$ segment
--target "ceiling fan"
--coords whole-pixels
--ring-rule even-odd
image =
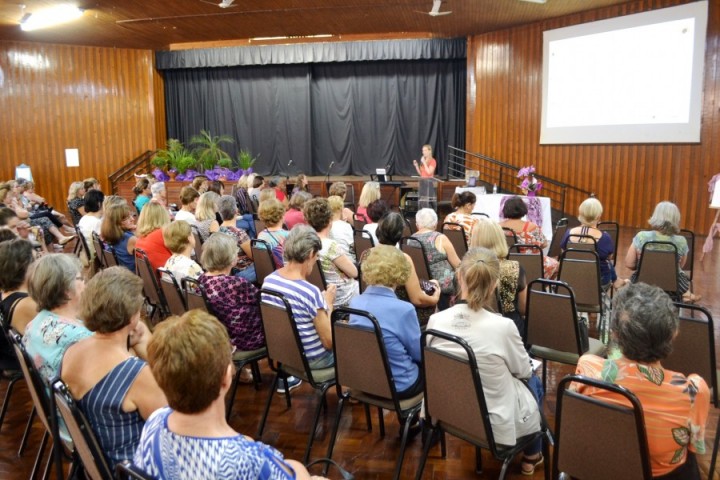
[[[453,12],[449,11],[445,11],[441,12],[440,9],[442,5],[442,0],[433,0],[433,4],[431,10],[428,12],[419,12],[418,10],[418,13],[423,13],[434,17],[436,16],[440,16],[447,15]]]
[[[238,5],[233,5],[233,4],[235,0],[221,0],[219,3],[215,3],[211,1],[207,0],[200,0],[204,3],[205,3],[217,6],[224,9],[233,7]]]

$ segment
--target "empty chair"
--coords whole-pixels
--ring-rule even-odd
[[[395,411],[402,426],[401,444],[396,465],[394,478],[399,479],[407,443],[411,420],[419,411],[422,404],[423,396],[422,392],[407,399],[402,399],[398,396],[383,337],[383,332],[376,318],[367,312],[349,308],[340,307],[332,313],[333,349],[335,356],[336,387],[339,400],[339,405],[328,448],[327,458],[331,458],[336,441],[343,409],[347,400],[352,398],[366,405],[378,407],[381,437],[385,433],[382,409]],[[358,325],[351,325],[343,320],[348,314],[363,317],[372,324],[372,328]],[[367,417],[368,425],[372,425]]]
[[[251,239],[251,246],[252,256],[255,266],[255,270],[257,278],[256,283],[261,286],[265,278],[277,269],[273,256],[272,250],[268,242],[258,239]]]
[[[570,477],[586,480],[603,480],[613,478],[627,478],[652,480],[652,474],[642,406],[636,396],[623,387],[581,376],[575,375],[564,378],[559,384],[557,398],[556,439],[553,466],[553,478],[560,478],[560,472]],[[610,393],[623,400],[622,404],[618,401],[608,402],[581,394],[569,389],[580,384]]]
[[[354,243],[355,257],[358,263],[360,262],[365,251],[369,249],[374,247],[374,241],[370,232],[362,230],[358,230],[354,229]]]
[[[661,288],[676,300],[681,297],[678,274],[678,257],[677,248],[672,242],[661,242],[651,241],[644,244],[636,273],[633,278],[633,282],[642,282],[657,286]]]
[[[283,381],[285,385],[287,407],[291,406],[290,394],[287,380],[287,376],[293,376],[306,381],[311,385],[318,395],[314,419],[302,463],[307,463],[309,458],[313,443],[322,405],[326,400],[326,392],[335,382],[335,373],[332,367],[311,370],[291,307],[284,295],[264,288],[261,292],[261,311],[270,368],[276,373],[270,388],[267,403],[256,436],[259,440],[262,436],[272,400],[279,381]],[[273,303],[267,303],[270,299]]]
[[[425,377],[425,403],[426,421],[431,429],[426,440],[416,477],[417,480],[421,479],[427,457],[435,436],[447,432],[478,447],[476,454],[476,471],[481,473],[482,463],[479,448],[487,449],[497,459],[503,462],[499,478],[504,479],[509,464],[516,455],[547,434],[547,426],[539,413],[540,425],[538,431],[517,438],[514,445],[499,445],[492,427],[490,415],[475,353],[468,343],[461,338],[444,332],[431,329],[423,333],[423,361]],[[549,455],[548,442],[544,441],[543,446],[545,461],[545,478],[549,478]],[[442,456],[446,455],[445,445],[442,441]],[[515,386],[508,385],[513,391]]]
[[[176,315],[181,315],[187,311],[187,307],[183,293],[183,292],[177,279],[171,271],[164,268],[158,268],[158,275],[160,279],[159,284],[167,304],[169,314]]]
[[[450,241],[453,245],[457,254],[460,259],[464,256],[468,249],[467,240],[462,225],[458,223],[444,222],[442,228],[442,233],[447,236]]]
[[[576,366],[580,356],[587,352],[600,355],[606,347],[599,340],[588,337],[587,327],[579,323],[573,290],[567,284],[557,281],[538,279],[529,284],[526,323],[527,336],[524,343],[531,345],[529,352],[533,356],[542,360],[543,368],[542,376],[543,380],[543,386],[546,387],[547,375],[547,360]]]

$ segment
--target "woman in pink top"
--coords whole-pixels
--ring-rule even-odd
[[[413,164],[417,172],[421,177],[426,178],[433,178],[437,166],[437,162],[432,156],[432,147],[428,144],[422,146],[422,156],[420,160],[420,165],[417,160],[413,160]]]

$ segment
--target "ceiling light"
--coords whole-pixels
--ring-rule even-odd
[[[78,18],[83,15],[83,10],[71,4],[63,4],[38,11],[34,13],[28,14],[20,21],[20,26],[23,31],[31,31],[49,27],[69,22]]]

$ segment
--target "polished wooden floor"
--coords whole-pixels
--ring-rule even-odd
[[[373,431],[367,433],[363,408],[359,405],[347,405],[342,418],[340,432],[333,458],[359,479],[386,479],[392,477],[399,448],[398,425],[394,414],[385,413],[386,437],[381,439],[378,432],[377,410],[373,411]],[[292,393],[292,409],[286,409],[283,395],[275,395],[262,441],[277,448],[288,458],[300,459],[303,454],[312,420],[316,398],[311,387],[304,385]],[[23,383],[16,387],[7,416],[0,432],[0,480],[28,479],[43,429],[38,421],[34,424],[27,451],[18,459],[17,450],[30,407],[31,401]],[[501,464],[490,457],[489,452],[483,451],[483,473],[478,475],[474,472],[475,450],[471,445],[448,436],[448,456],[444,459],[440,457],[439,447],[432,451],[424,472],[424,479],[439,479],[498,478]],[[267,366],[263,365],[263,386],[258,392],[250,385],[241,385],[237,395],[230,424],[240,432],[254,437],[264,407],[272,377]],[[720,247],[707,255],[703,263],[696,259],[694,284],[696,292],[704,295],[700,303],[710,309],[716,319],[720,317],[719,281]],[[328,411],[322,416],[311,458],[324,457],[337,407],[336,395],[334,389],[329,392]],[[555,386],[564,375],[572,372],[572,368],[550,364],[545,411],[552,426],[555,418]],[[421,453],[420,439],[416,438],[409,444],[401,478],[414,478]],[[710,443],[714,437],[718,412],[712,408],[705,440]],[[530,478],[520,475],[518,458],[509,468],[508,479]],[[626,250],[634,232],[622,230],[620,241],[620,251]],[[700,457],[702,476],[707,478],[710,453]],[[544,478],[543,471],[539,468],[533,478]],[[627,277],[627,271],[620,266],[617,273]],[[696,246],[697,251],[702,249],[701,238]],[[330,478],[340,478],[331,469]],[[4,395],[5,387],[4,383],[0,389],[0,395]]]

